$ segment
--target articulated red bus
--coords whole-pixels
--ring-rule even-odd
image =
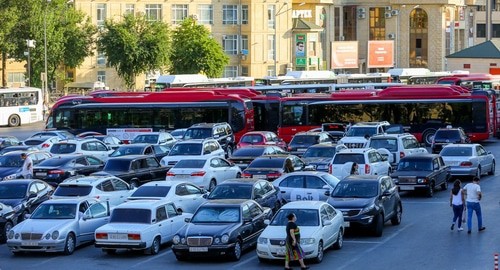
[[[251,101],[238,95],[221,94],[216,91],[166,91],[149,93],[143,92],[109,92],[105,94],[90,96],[75,96],[62,98],[54,104],[46,124],[46,129],[65,129],[75,134],[87,131],[96,131],[107,135],[109,129],[117,130],[122,129],[132,130],[136,129],[154,131],[175,129],[188,127],[195,123],[208,122],[206,123],[229,122],[237,140],[246,132],[254,130],[254,115],[253,106]]]
[[[291,137],[298,132],[320,127],[322,123],[337,122],[386,121],[395,124],[401,124],[420,141],[430,144],[432,137],[437,129],[449,125],[463,127],[473,141],[479,141],[487,139],[491,136],[496,128],[495,104],[491,103],[491,99],[486,95],[479,92],[473,93],[463,88],[456,86],[432,85],[415,85],[392,87],[377,91],[344,91],[322,96],[282,98],[280,112],[280,125],[277,134],[286,141],[290,141]]]

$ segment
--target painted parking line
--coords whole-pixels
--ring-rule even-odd
[[[170,248],[169,250],[163,253],[160,253],[153,256],[148,259],[144,260],[143,260],[135,264],[130,267],[132,269],[138,266],[142,266],[142,268],[145,264],[146,263],[155,260],[173,252],[172,251]]]
[[[44,265],[44,264],[49,263],[53,261],[58,259],[58,257],[56,256],[54,257],[53,257],[49,259],[44,260],[38,263],[33,265],[33,267],[36,267]]]
[[[362,244],[380,244],[383,242],[381,241],[369,241],[353,240],[345,240],[344,238],[344,243]]]
[[[254,260],[257,260],[257,256],[254,252],[254,255],[253,255],[249,258],[243,261],[242,261],[235,265],[228,269],[233,269],[231,270],[237,269],[246,264]]]

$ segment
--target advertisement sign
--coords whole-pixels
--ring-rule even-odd
[[[381,40],[379,41],[368,41],[368,55],[367,68],[377,68],[394,67],[394,40]]]
[[[295,57],[304,57],[306,56],[305,51],[306,53],[306,34],[296,34],[295,37],[295,43],[296,47],[295,52]]]
[[[331,43],[331,69],[343,69],[358,68],[358,41],[336,41]]]

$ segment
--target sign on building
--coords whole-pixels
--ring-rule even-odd
[[[394,67],[394,40],[380,40],[376,41],[372,40],[373,41],[368,41],[368,59],[367,68],[379,68]]]
[[[358,41],[336,41],[331,43],[331,69],[345,69],[358,68]]]

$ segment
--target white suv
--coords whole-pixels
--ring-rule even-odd
[[[387,160],[380,152],[372,148],[359,148],[355,149],[345,149],[336,153],[329,165],[329,173],[341,180],[352,173],[350,171],[353,163],[358,163],[358,169],[357,174],[362,175],[389,175],[392,171],[390,163]]]
[[[82,139],[76,139],[64,140],[56,143],[52,145],[50,149],[50,153],[54,155],[74,154],[78,154],[91,155],[103,161],[107,161],[108,157],[114,150],[99,140],[92,138],[84,138]]]
[[[384,157],[386,157],[393,167],[396,167],[402,157],[418,154],[428,153],[427,149],[421,146],[418,141],[413,135],[408,133],[402,134],[390,134],[376,135],[370,138],[367,146],[379,150]]]
[[[225,158],[225,152],[217,140],[213,139],[191,139],[193,140],[180,141],[175,144],[170,151],[168,155],[162,158],[160,162],[161,166],[172,168],[179,160],[183,159],[187,159],[195,157],[207,157],[216,156],[220,157]]]
[[[368,138],[374,135],[381,134],[385,133],[385,130],[391,125],[386,120],[381,122],[360,122],[350,126],[345,134],[345,136],[338,141],[338,144],[343,144],[349,148],[365,148],[368,141]]]

